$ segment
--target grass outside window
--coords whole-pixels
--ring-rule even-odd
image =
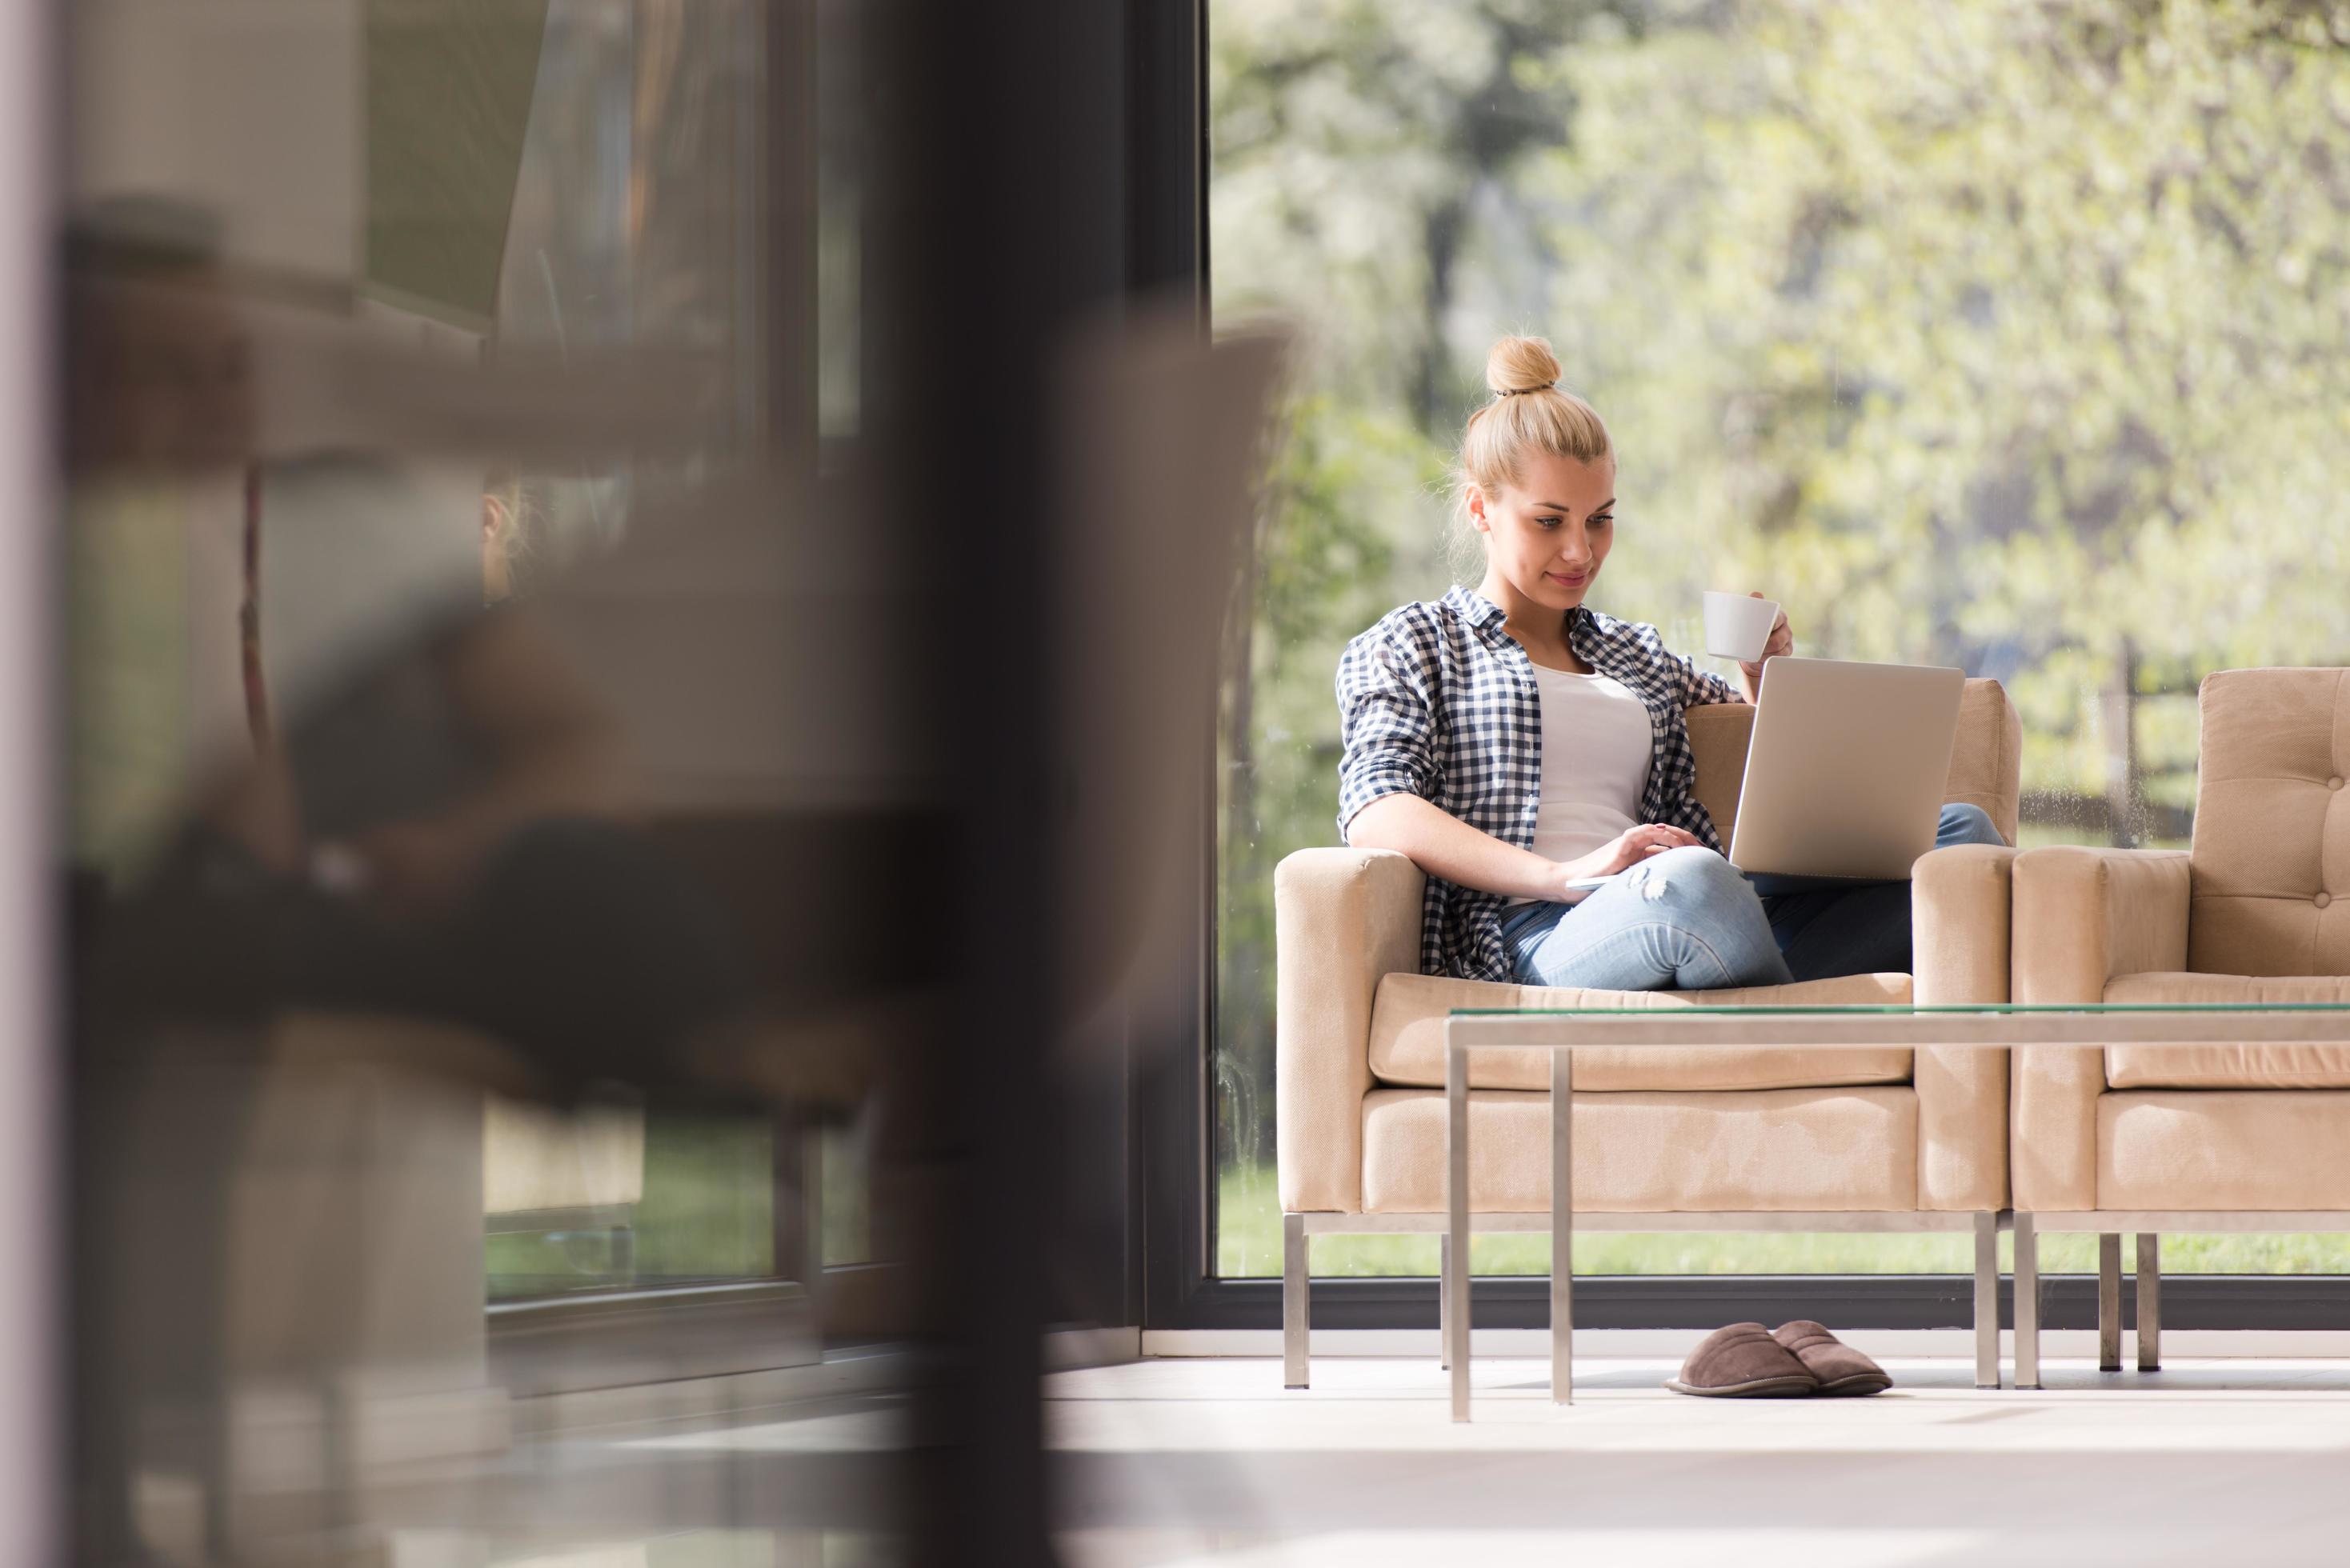
[[[1580,1233],[1575,1241],[1576,1275],[1969,1274],[1972,1268],[1972,1238],[1965,1233],[1917,1234],[1609,1232]],[[2350,1272],[2350,1235],[2164,1235],[2162,1262],[2165,1274],[2326,1274]],[[1226,1170],[1219,1189],[1218,1272],[1225,1278],[1279,1278],[1283,1224],[1272,1170]],[[1324,1235],[1311,1239],[1311,1270],[1316,1277],[1432,1277],[1437,1273],[1438,1237],[1420,1235]],[[1480,1275],[1546,1275],[1550,1270],[1549,1237],[1538,1233],[1479,1236],[1471,1243],[1471,1269]],[[2042,1273],[2095,1273],[2097,1240],[2094,1234],[2055,1233],[2039,1239]],[[2002,1269],[2012,1267],[2011,1239],[2002,1235]]]

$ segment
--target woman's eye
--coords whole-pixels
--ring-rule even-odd
[[[1544,528],[1553,528],[1563,523],[1564,519],[1557,516],[1542,516],[1535,519],[1536,524]]]
[[[1592,518],[1589,522],[1588,526],[1594,528],[1603,528],[1611,526],[1615,519],[1610,515],[1602,515]]]

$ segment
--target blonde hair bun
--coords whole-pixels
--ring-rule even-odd
[[[1557,386],[1562,367],[1546,338],[1513,336],[1499,339],[1489,354],[1486,376],[1493,398],[1470,413],[1453,474],[1454,492],[1462,518],[1472,488],[1491,495],[1518,482],[1527,458],[1540,453],[1590,463],[1614,460],[1607,430],[1597,412],[1583,399]],[[1456,566],[1463,570],[1474,565],[1469,556],[1476,548],[1476,535],[1463,524],[1457,527]]]
[[[1512,336],[1498,340],[1490,352],[1486,369],[1486,385],[1496,398],[1551,389],[1559,381],[1563,369],[1549,342],[1544,337]]]

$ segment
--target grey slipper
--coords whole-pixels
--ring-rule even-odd
[[[1706,1397],[1804,1397],[1817,1391],[1821,1379],[1792,1351],[1756,1322],[1726,1326],[1705,1338],[1688,1357],[1678,1377],[1667,1380],[1664,1386],[1677,1393]]]

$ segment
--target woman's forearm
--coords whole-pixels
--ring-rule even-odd
[[[1462,887],[1514,898],[1558,898],[1562,878],[1571,869],[1476,829],[1418,794],[1398,794],[1380,797],[1362,808],[1347,826],[1347,838],[1353,847],[1388,849],[1407,855],[1427,873]]]

